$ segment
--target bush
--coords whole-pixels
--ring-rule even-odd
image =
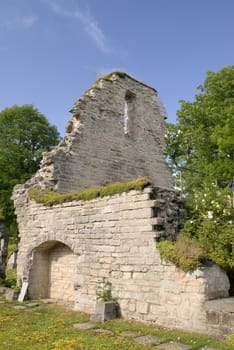
[[[189,216],[182,231],[184,235],[190,238],[196,239],[199,245],[205,252],[208,258],[222,267],[226,271],[234,268],[234,237],[233,233],[234,225],[234,210],[232,202],[233,200],[231,191],[228,188],[224,189],[219,189],[213,185],[207,186],[206,191],[196,193],[194,206],[190,209]]]
[[[168,241],[162,241],[156,244],[158,249],[159,249],[161,257],[166,261],[169,261],[175,264],[179,268],[186,272],[192,271],[201,266],[205,259],[205,255],[204,252],[195,240],[194,240],[180,234],[176,242]]]
[[[234,333],[233,333],[229,335],[227,339],[227,341],[228,345],[232,347],[234,350]]]
[[[16,270],[15,269],[11,269],[6,271],[6,277],[4,283],[6,286],[17,291],[20,291],[21,287],[21,285],[18,279],[17,278]]]

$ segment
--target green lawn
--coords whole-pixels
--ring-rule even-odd
[[[145,348],[144,346],[135,342],[133,338],[124,336],[123,331],[134,331],[140,335],[153,335],[162,338],[164,343],[172,340],[190,345],[192,350],[198,350],[205,346],[219,350],[230,350],[234,348],[229,346],[225,342],[204,336],[159,328],[152,326],[147,326],[140,323],[132,322],[127,322],[120,319],[106,322],[103,324],[96,324],[96,328],[111,330],[114,334],[95,333],[94,329],[86,330],[80,330],[73,327],[75,323],[85,322],[89,320],[89,316],[81,313],[66,310],[58,305],[44,304],[39,302],[38,305],[33,307],[27,306],[27,302],[20,304],[16,302],[9,302],[3,303],[1,298],[0,311],[0,350],[5,350],[9,349],[14,350],[100,350],[141,350]],[[17,309],[18,306],[25,306],[25,309]],[[147,349],[153,349],[153,347],[147,347]]]

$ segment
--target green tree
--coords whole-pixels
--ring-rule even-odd
[[[31,105],[15,106],[5,109],[0,112],[0,207],[6,223],[11,234],[16,234],[16,223],[14,219],[14,212],[12,202],[10,198],[14,185],[19,183],[23,183],[31,177],[38,169],[42,154],[42,152],[46,151],[52,146],[57,144],[59,140],[59,134],[56,127],[49,125],[47,118]]]
[[[194,188],[202,188],[205,182],[216,182],[222,188],[226,186],[228,182],[234,175],[234,105],[234,66],[228,66],[217,72],[208,72],[204,84],[198,87],[200,93],[196,95],[195,102],[181,101],[181,109],[177,112],[178,122],[176,125],[170,124],[168,127],[167,142],[170,161],[176,170],[181,170],[183,177],[185,190],[188,192]]]
[[[188,215],[183,232],[187,237],[196,238],[200,245],[204,250],[208,258],[220,264],[232,276],[234,267],[234,237],[233,194],[229,187],[230,182],[234,175],[234,66],[227,66],[217,72],[208,72],[204,84],[198,87],[198,92],[193,102],[181,101],[181,109],[177,112],[178,120],[177,125],[169,124],[166,139],[169,157],[169,163],[173,169],[179,187],[181,187],[187,201]]]

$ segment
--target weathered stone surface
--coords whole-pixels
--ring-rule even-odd
[[[229,297],[231,298],[226,298],[206,301],[204,306],[206,314],[207,328],[206,332],[210,335],[218,337],[224,337],[229,334],[234,332],[234,297]]]
[[[67,126],[67,134],[57,147],[43,156],[41,168],[35,176],[29,183],[37,183],[44,187],[51,187],[61,192],[66,192],[80,188],[100,185],[116,181],[123,181],[131,179],[137,176],[148,176],[153,179],[155,185],[171,189],[173,185],[171,174],[165,162],[165,144],[164,139],[166,114],[156,90],[136,80],[125,73],[119,74],[114,73],[109,75],[108,80],[102,79],[95,83],[93,87],[76,101],[71,111],[72,116]],[[18,190],[23,189],[22,185]]]
[[[18,251],[14,251],[10,256],[7,262],[7,269],[16,269],[17,265],[17,257]]]
[[[115,301],[97,301],[96,304],[96,308],[95,313],[96,314],[92,315],[91,320],[97,322],[102,322],[116,318],[117,314],[117,305]]]
[[[128,337],[133,337],[134,338],[139,337],[139,333],[138,332],[130,331],[125,331],[121,332],[121,335]]]
[[[176,342],[170,341],[172,342],[161,344],[159,345],[154,347],[155,349],[162,350],[188,350],[192,347],[191,346]]]
[[[7,288],[5,292],[5,295],[6,299],[11,301],[12,300],[17,300],[18,296],[19,296],[19,292],[14,290],[10,288]]]
[[[73,325],[74,328],[82,330],[86,330],[90,329],[95,328],[95,325],[94,324],[89,322],[84,322],[86,323],[78,323]]]
[[[156,337],[157,336],[145,335],[147,336],[143,336],[135,338],[135,341],[138,343],[145,345],[150,345],[154,343],[158,343],[162,341],[162,338]]]
[[[126,193],[112,197],[96,199],[88,202],[81,202],[67,203],[53,207],[48,207],[29,201],[23,205],[16,208],[20,229],[20,242],[18,260],[18,274],[20,278],[29,282],[28,294],[31,298],[53,298],[73,302],[76,309],[94,314],[96,303],[96,292],[99,284],[106,277],[112,284],[112,295],[117,298],[123,317],[166,326],[181,328],[202,332],[207,332],[207,325],[206,314],[203,305],[206,300],[221,297],[227,297],[229,286],[227,276],[215,265],[205,267],[197,270],[192,273],[184,273],[171,264],[161,261],[160,255],[156,247],[155,238],[157,230],[151,223],[152,217],[145,218],[144,209],[142,216],[138,208],[136,217],[122,219],[122,213],[129,211],[134,211],[132,205],[135,201],[136,195],[142,208],[156,205],[154,200],[150,199],[151,192],[147,188],[142,192]],[[75,225],[70,228],[64,218],[68,218]],[[40,223],[39,228],[34,228],[35,221]],[[107,216],[112,210],[112,220]],[[153,215],[161,215],[156,210]],[[106,225],[113,221],[114,225]],[[169,216],[162,218],[166,221]],[[83,216],[87,220],[80,220]],[[173,193],[169,191],[168,197]],[[177,234],[175,228],[173,235]],[[217,285],[218,295],[215,287]],[[176,222],[175,215],[173,219]]]
[[[26,303],[25,305],[30,308],[34,308],[39,306],[41,304],[37,303]]]
[[[115,334],[111,331],[106,329],[97,329],[93,330],[93,332],[103,334],[113,335]]]
[[[20,310],[25,310],[26,308],[26,307],[21,305],[17,305],[12,307],[15,309]]]

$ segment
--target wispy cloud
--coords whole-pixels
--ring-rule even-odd
[[[58,15],[69,18],[77,19],[82,25],[84,29],[100,50],[104,52],[108,52],[109,51],[109,47],[107,42],[107,38],[96,20],[91,14],[86,11],[82,11],[82,10],[77,8],[73,11],[65,9],[56,2],[51,0],[44,0],[50,7],[52,11]]]
[[[26,29],[30,28],[36,23],[38,19],[36,16],[32,15],[28,16],[17,17],[3,21],[1,26],[2,26],[8,29],[14,29],[21,28]]]

